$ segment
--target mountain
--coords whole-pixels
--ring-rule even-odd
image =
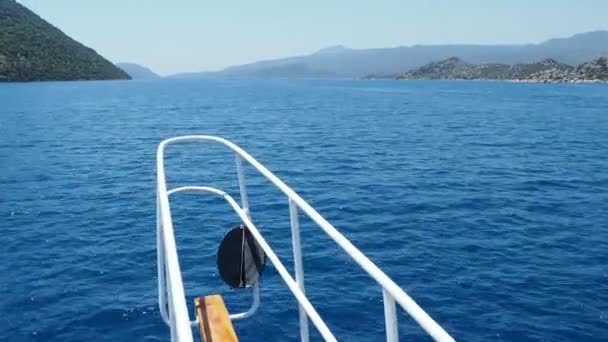
[[[84,80],[129,79],[127,74],[91,49],[70,38],[57,28],[53,26],[25,7],[13,0],[0,0],[0,81]]]
[[[336,46],[331,46],[321,49],[316,52],[316,55],[328,55],[344,53],[351,51],[352,50],[342,45],[334,45]]]
[[[138,64],[132,63],[118,63],[115,65],[125,72],[133,79],[139,79],[143,80],[156,79],[162,78],[161,77],[148,68]]]
[[[240,77],[263,78],[331,78],[336,77],[336,73],[329,70],[323,70],[319,68],[314,68],[304,63],[288,63],[278,65],[268,68],[243,68],[237,67],[225,69],[219,76],[226,77]]]
[[[341,46],[335,46],[323,49],[309,55],[262,61],[243,65],[230,67],[218,72],[192,73],[175,75],[172,77],[251,77],[265,77],[273,74],[275,69],[295,67],[301,71],[296,77],[319,77],[320,73],[326,77],[361,77],[372,74],[394,74],[422,66],[432,61],[443,60],[455,55],[471,63],[482,64],[491,64],[496,63],[505,64],[532,63],[539,60],[550,58],[569,64],[579,64],[608,54],[608,31],[595,31],[575,35],[567,38],[553,39],[537,44],[483,45],[419,45],[403,47],[368,49],[351,49]],[[309,70],[310,74],[304,73]]]
[[[582,64],[576,67],[560,63],[553,59],[547,59],[533,63],[523,63],[512,65],[494,63],[488,64],[474,64],[466,62],[455,56],[442,61],[432,62],[423,66],[392,77],[398,79],[433,79],[464,80],[515,80],[523,82],[593,82],[608,81],[608,58],[604,57]]]

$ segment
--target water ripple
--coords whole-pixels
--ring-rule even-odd
[[[608,88],[601,85],[541,85],[471,82],[422,82],[175,80],[155,82],[0,84],[0,214],[2,218],[0,284],[0,340],[15,341],[159,341],[168,339],[168,331],[157,312],[155,234],[155,148],[162,138],[188,134],[217,134],[236,141],[265,163],[313,205],[400,284],[459,341],[602,341],[608,336],[608,158]],[[382,303],[379,288],[305,218],[301,218],[307,294],[341,341],[376,341],[383,338]],[[239,222],[219,200],[184,195],[173,200],[176,232],[189,304],[196,295],[222,291],[231,311],[246,309],[250,295],[225,288],[215,271],[215,249],[224,232]],[[275,271],[268,267],[262,282],[262,307],[255,317],[235,324],[242,341],[282,341],[298,339],[297,306]],[[211,184],[238,195],[232,156],[224,149],[208,145],[189,144],[169,151],[169,184]],[[247,172],[253,218],[290,270],[292,261],[287,201],[249,168]],[[400,333],[404,339],[424,339],[424,334],[407,315],[399,313]]]

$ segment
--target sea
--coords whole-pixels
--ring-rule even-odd
[[[608,86],[604,84],[526,84],[474,81],[305,80],[233,80],[92,81],[0,84],[0,341],[168,341],[171,335],[159,315],[156,256],[156,150],[161,140],[179,135],[202,134],[222,136],[240,145],[287,183],[401,286],[425,310],[458,341],[608,341]],[[306,294],[339,341],[382,341],[385,337],[381,288],[306,216],[300,214]],[[251,302],[251,289],[234,290],[223,283],[216,268],[216,251],[225,233],[241,223],[223,200],[207,195],[179,194],[170,199],[179,255],[191,316],[195,296],[222,293],[230,312],[246,311]],[[213,143],[187,143],[169,147],[166,158],[168,186],[203,185],[218,187],[239,198],[234,156],[228,149]],[[234,322],[241,341],[298,341],[298,305],[269,260],[260,281],[261,309],[251,318]],[[252,168],[245,166],[252,220],[293,275],[293,263],[287,198]],[[399,334],[403,341],[431,340],[404,310],[398,310]],[[311,341],[322,339],[311,322]]]

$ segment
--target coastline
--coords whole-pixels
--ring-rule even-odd
[[[515,83],[540,83],[563,84],[604,84],[608,83],[608,80],[594,79],[579,79],[573,80],[551,79],[512,79],[510,80],[506,80],[504,81]]]
[[[477,81],[488,82],[496,82],[519,83],[549,84],[608,84],[608,80],[592,79],[563,80],[526,79],[502,79],[480,78],[464,79],[466,78],[394,78],[385,78],[379,77],[377,78],[363,77],[359,80],[370,81],[452,81],[473,82]]]

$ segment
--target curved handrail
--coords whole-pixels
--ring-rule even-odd
[[[188,311],[186,303],[185,294],[177,251],[166,184],[166,179],[164,167],[164,147],[162,142],[157,151],[157,208],[159,216],[157,219],[157,228],[160,239],[158,254],[160,255],[162,250],[163,263],[158,265],[159,282],[165,282],[168,295],[168,305],[172,314],[168,317],[170,323],[172,341],[176,341],[193,342],[193,338]],[[160,291],[165,289],[159,288],[159,304],[165,305],[160,302]]]
[[[255,314],[260,305],[260,298],[259,283],[256,282],[252,287],[253,291],[253,298],[252,303],[248,310],[238,313],[229,315],[231,320],[239,320],[249,318]],[[221,192],[222,194],[231,198],[231,196],[218,189],[213,189],[215,191],[208,191],[202,190],[199,188],[212,189],[208,187],[190,186],[184,186],[172,189],[167,192],[168,196],[178,193],[185,192],[210,192],[219,195],[221,195],[217,192]],[[164,295],[159,298],[161,316],[166,323],[169,324],[169,319],[164,307]],[[198,326],[199,322],[198,317],[194,320],[190,321],[191,326],[194,327]],[[159,288],[163,288],[165,284],[160,284]],[[161,265],[161,259],[157,262]],[[160,259],[160,252],[159,257]]]
[[[319,331],[326,341],[337,341],[325,323],[305,295],[300,289],[294,279],[290,276],[288,271],[265,240],[257,228],[245,212],[232,197],[223,191],[215,188],[203,186],[184,186],[178,188],[172,189],[169,194],[177,192],[211,193],[223,198],[229,204],[249,230],[262,249],[273,264],[275,268],[293,294],[304,309]]]
[[[455,341],[452,337],[438,324],[403,290],[332,225],[294,191],[270,171],[237,145],[220,137],[205,135],[190,135],[166,139],[159,145],[157,155],[157,164],[159,184],[158,192],[161,196],[160,207],[164,218],[162,225],[170,228],[164,231],[165,239],[174,246],[174,238],[167,237],[168,231],[173,235],[173,229],[170,218],[170,211],[167,198],[166,182],[163,156],[167,146],[181,142],[208,141],[217,142],[227,147],[247,162],[278,188],[310,218],[364,270],[436,341]],[[174,282],[180,287],[175,295],[183,295],[183,286],[176,253],[169,261],[168,268],[176,268],[180,277],[179,282]],[[179,301],[175,308],[181,311],[185,310]]]

